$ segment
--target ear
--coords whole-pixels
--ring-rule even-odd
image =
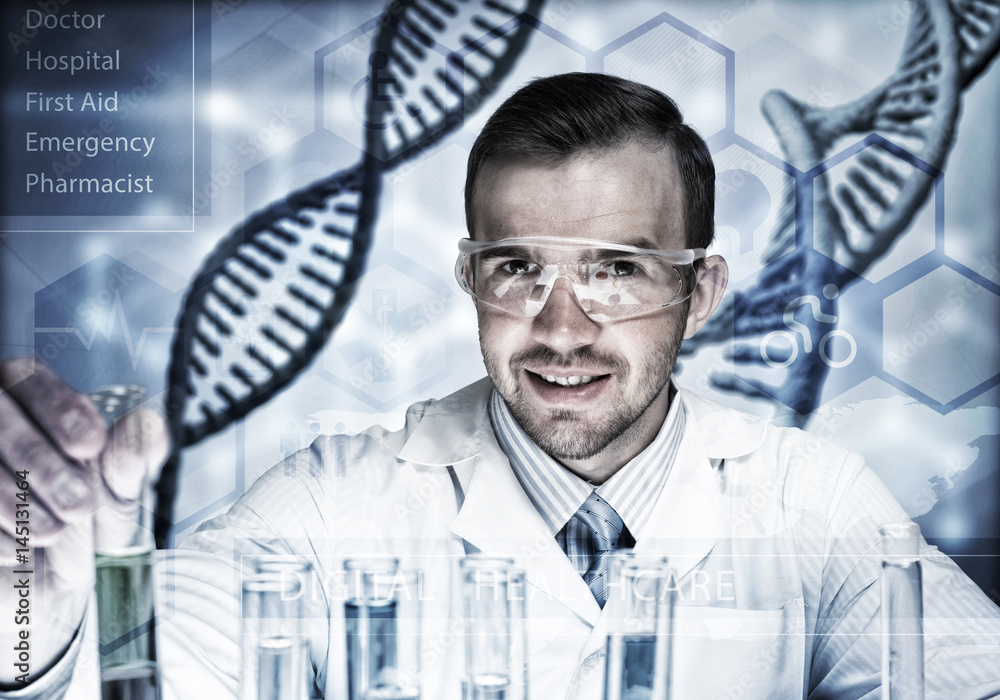
[[[699,271],[695,289],[692,295],[684,336],[685,339],[692,337],[705,324],[720,302],[727,285],[729,273],[728,266],[724,258],[718,255],[713,255],[705,259]]]

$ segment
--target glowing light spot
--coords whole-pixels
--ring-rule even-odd
[[[240,105],[237,99],[230,95],[225,93],[214,93],[209,102],[209,112],[213,122],[222,125],[232,125],[240,123],[242,119]]]

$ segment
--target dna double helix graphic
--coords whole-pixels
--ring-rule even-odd
[[[157,485],[157,542],[162,547],[168,535],[177,488],[179,451],[222,429],[269,401],[298,375],[320,351],[340,321],[362,273],[372,237],[383,176],[452,132],[498,88],[523,50],[543,0],[486,1],[479,3],[456,0],[405,0],[381,16],[370,58],[366,100],[364,154],[359,162],[265,207],[231,231],[206,259],[185,297],[172,347],[167,407],[174,448]],[[250,314],[248,307],[257,299],[267,299],[274,313]],[[444,68],[433,58],[445,56]]]
[[[913,4],[900,58],[894,73],[870,92],[853,101],[834,107],[812,106],[776,89],[764,95],[761,107],[784,152],[786,162],[804,173],[822,163],[845,138],[872,138],[881,147],[862,150],[835,190],[826,171],[811,180],[811,189],[797,186],[788,196],[811,194],[811,206],[786,207],[791,214],[779,223],[763,253],[764,270],[750,289],[733,295],[681,352],[688,356],[709,345],[734,341],[733,360],[744,365],[769,364],[766,345],[771,333],[786,332],[785,311],[795,299],[817,295],[829,284],[843,291],[886,255],[910,226],[934,188],[933,174],[942,170],[952,146],[959,119],[961,95],[986,68],[1000,51],[1000,0],[922,0]],[[802,426],[818,404],[825,379],[832,366],[818,353],[804,353],[798,361],[771,368],[785,370],[778,385],[726,375],[714,375],[710,382],[722,391],[776,402],[792,409],[791,423]],[[822,339],[821,321],[806,314],[802,331]],[[836,315],[836,300],[829,301],[825,315]]]

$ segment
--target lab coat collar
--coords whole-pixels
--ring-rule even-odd
[[[494,385],[488,378],[484,378],[440,400],[423,402],[410,407],[407,412],[403,446],[397,454],[400,461],[426,466],[454,466],[477,458],[486,431],[492,439],[492,428],[487,418],[487,404]]]
[[[403,445],[398,454],[400,460],[424,466],[454,466],[464,491],[464,503],[450,526],[452,531],[485,553],[515,558],[524,568],[526,581],[566,606],[592,626],[597,626],[601,611],[582,578],[578,576],[521,487],[496,440],[486,409],[492,385],[486,378],[439,401],[417,404],[408,412]],[[767,424],[754,417],[728,409],[680,389],[676,398],[684,402],[689,416],[674,464],[637,547],[639,551],[662,552],[665,548],[680,580],[711,551],[725,525],[724,503],[719,490],[717,468],[721,460],[751,453],[762,442]],[[598,626],[588,647],[599,642],[603,630]]]
[[[455,468],[465,494],[464,503],[450,526],[452,532],[473,545],[486,555],[510,558],[523,570],[526,582],[592,625],[596,622],[601,611],[589,588],[577,572],[521,486],[493,434],[488,416],[483,414],[484,434],[480,452],[472,465]],[[527,590],[528,600],[535,600],[539,597]]]
[[[689,430],[693,428],[696,432],[705,455],[710,460],[722,460],[744,456],[755,450],[763,441],[768,424],[758,417],[725,407],[689,391],[681,389],[678,394],[688,410],[688,415],[694,417],[694,426],[689,425]]]

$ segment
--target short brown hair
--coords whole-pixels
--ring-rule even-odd
[[[473,238],[473,203],[476,184],[483,167],[491,157],[527,156],[555,162],[583,153],[614,149],[634,141],[655,150],[669,145],[675,159],[684,193],[684,223],[689,247],[707,248],[714,237],[715,169],[707,145],[692,127],[684,123],[681,113],[672,99],[655,88],[614,76],[594,73],[567,73],[533,80],[509,97],[489,119],[473,145],[468,162],[465,196],[467,226]]]

